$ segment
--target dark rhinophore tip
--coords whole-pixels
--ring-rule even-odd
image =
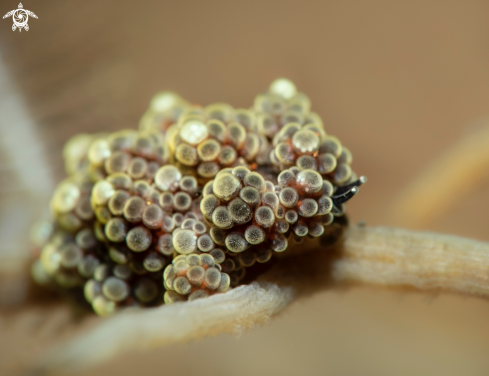
[[[338,215],[342,212],[341,205],[351,199],[359,190],[359,186],[367,182],[367,178],[365,176],[361,176],[360,178],[353,182],[347,185],[338,188],[335,193],[331,198],[333,202],[334,206],[333,211],[332,209],[333,214]]]

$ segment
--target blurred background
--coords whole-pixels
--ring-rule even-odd
[[[476,128],[489,123],[482,120],[489,116],[489,1],[316,1],[256,0],[238,1],[82,1],[26,0],[23,7],[34,12],[40,19],[29,19],[30,31],[13,32],[11,17],[0,22],[0,257],[4,268],[29,252],[28,231],[33,222],[47,213],[48,200],[55,186],[63,177],[62,147],[68,138],[80,132],[110,131],[136,126],[152,95],[161,90],[174,90],[191,102],[203,104],[224,101],[236,107],[250,107],[256,94],[265,90],[276,77],[289,77],[312,101],[313,109],[322,116],[328,133],[337,136],[354,154],[353,170],[369,177],[369,182],[348,206],[351,221],[365,220],[368,225],[403,225],[386,221],[386,213],[401,191],[428,163]],[[91,375],[144,373],[151,376],[164,373],[210,375],[291,374],[322,375],[489,375],[489,302],[478,298],[388,290],[363,285],[339,291],[325,291],[295,303],[267,326],[250,331],[239,339],[223,336],[194,343],[125,356],[97,368]],[[489,241],[489,183],[426,229]],[[0,14],[18,7],[15,1],[1,1]]]

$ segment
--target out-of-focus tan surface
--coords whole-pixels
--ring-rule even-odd
[[[255,94],[264,90],[275,77],[289,77],[312,99],[313,109],[323,117],[328,133],[338,136],[354,153],[354,170],[369,177],[369,182],[347,208],[353,221],[364,219],[370,224],[398,225],[383,221],[390,204],[422,167],[453,144],[489,116],[489,3],[482,1],[407,2],[377,1],[187,1],[183,2],[53,1],[26,2],[23,6],[37,14],[39,19],[29,19],[30,31],[13,32],[11,18],[0,22],[0,250],[11,257],[28,251],[27,228],[34,218],[42,214],[53,185],[63,177],[61,150],[66,139],[80,131],[95,132],[136,126],[153,93],[170,88],[195,103],[228,102],[237,107],[250,107]],[[282,374],[333,375],[489,375],[489,301],[446,294],[428,296],[414,292],[398,292],[370,287],[355,287],[342,291],[326,291],[296,303],[268,326],[250,332],[237,340],[226,336],[140,354],[131,354],[113,361],[86,375],[145,373],[149,375],[165,373],[216,375]],[[427,229],[436,231],[489,240],[489,183],[471,197],[460,197],[461,204]],[[0,5],[2,15],[18,5],[4,1]]]

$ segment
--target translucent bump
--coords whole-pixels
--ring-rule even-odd
[[[94,298],[92,303],[92,307],[95,313],[100,316],[109,316],[113,314],[115,312],[116,308],[115,302],[109,300],[103,296],[99,295]]]
[[[308,233],[308,227],[304,222],[298,221],[297,223],[292,226],[292,229],[295,234],[300,237],[303,237],[307,235]]]
[[[243,224],[251,220],[252,216],[252,210],[243,200],[239,198],[235,198],[228,204],[227,208],[230,215],[235,224]]]
[[[180,229],[182,230],[175,231],[173,235],[173,245],[176,251],[184,255],[189,254],[197,250],[197,237],[194,232],[188,229]]]
[[[318,151],[320,141],[318,136],[312,131],[307,129],[301,129],[293,135],[292,142],[293,147],[299,152],[306,154],[310,154],[314,153]]]
[[[184,123],[180,131],[180,136],[182,140],[189,144],[194,146],[199,144],[207,138],[209,134],[208,130],[206,126],[203,122],[196,120],[191,120]]]
[[[88,256],[84,257],[77,267],[78,273],[84,278],[90,278],[92,277],[95,270],[100,263],[100,262],[95,256],[91,255],[86,255]]]
[[[245,186],[249,186],[253,187],[259,191],[259,192],[264,193],[266,189],[265,179],[258,173],[256,172],[250,172],[244,177],[243,182]]]
[[[282,219],[280,219],[275,222],[275,224],[276,232],[282,234],[287,232],[289,228],[289,225],[287,221]]]
[[[321,189],[323,184],[323,180],[321,176],[318,172],[311,170],[303,170],[298,173],[297,178],[297,183],[301,185],[302,189],[309,194],[313,194],[319,192]]]
[[[279,197],[273,192],[265,192],[262,197],[262,204],[265,205],[269,206],[273,210],[275,211],[277,208],[279,204]]]
[[[78,247],[83,248],[81,249],[87,250],[91,249],[97,246],[97,240],[92,229],[88,228],[86,228],[81,230],[76,234],[75,241]]]
[[[324,180],[323,183],[321,190],[321,194],[324,196],[332,196],[334,191],[334,188],[331,182]]]
[[[190,195],[188,193],[184,192],[177,192],[174,196],[173,206],[176,211],[184,212],[185,211],[189,210],[192,204],[192,199]]]
[[[171,234],[165,234],[161,236],[160,236],[158,240],[157,247],[158,251],[165,255],[172,255],[174,251],[173,242],[173,238]]]
[[[166,291],[164,295],[164,300],[165,304],[171,304],[183,301],[185,301],[184,297],[174,291]]]
[[[192,229],[193,226],[196,222],[196,220],[191,218],[185,218],[181,225],[181,228],[184,229]]]
[[[67,213],[65,214],[57,215],[56,218],[57,223],[59,224],[61,228],[65,230],[70,232],[74,232],[81,228],[82,224],[81,220],[73,213]],[[108,216],[109,218],[110,216],[110,212]],[[103,221],[103,218],[99,220]],[[107,221],[105,220],[104,224]]]
[[[293,208],[297,205],[299,198],[299,196],[296,190],[290,187],[285,187],[287,188],[282,189],[279,194],[279,198],[281,205],[282,205],[287,208]]]
[[[221,273],[221,276],[220,283],[217,289],[216,288],[216,292],[221,293],[228,291],[230,284],[230,279],[229,275],[225,273]]]
[[[108,176],[107,175],[106,181],[111,184],[114,189],[130,190],[132,185],[132,180],[128,174],[124,173],[115,173]]]
[[[134,290],[134,295],[139,302],[145,303],[149,303],[154,300],[157,296],[159,291],[157,286],[155,282],[147,278],[144,278],[136,283]]]
[[[177,94],[173,92],[168,91],[164,91],[157,94],[152,98],[149,107],[154,110],[158,112],[165,112],[171,110],[175,107],[183,102],[183,99]]]
[[[241,153],[241,154],[247,161],[251,161],[256,157],[260,150],[260,139],[259,135],[255,134],[247,134]]]
[[[128,226],[126,221],[122,218],[118,217],[114,217],[109,220],[105,226],[105,234],[108,240],[114,242],[121,242],[125,240],[127,233]]]
[[[236,267],[235,261],[234,260],[235,258],[228,257],[223,260],[220,265],[221,265],[223,271],[225,272],[229,272],[233,271]]]
[[[126,240],[127,245],[132,251],[136,252],[140,252],[144,251],[150,247],[152,239],[152,235],[150,231],[145,227],[141,226],[137,226],[130,230],[127,235]]]
[[[215,261],[211,255],[209,254],[199,254],[201,255],[197,255],[200,259],[200,264],[206,268],[215,266]]]
[[[213,185],[213,191],[215,195],[219,198],[227,201],[237,196],[241,187],[241,183],[236,177],[229,173],[221,173],[216,176]]]
[[[165,165],[158,170],[154,178],[154,182],[157,187],[163,191],[172,191],[176,189],[180,180],[182,177],[182,175],[178,168],[172,165]]]
[[[90,279],[85,283],[84,288],[84,296],[87,301],[87,302],[92,303],[96,297],[100,295],[101,293],[101,284],[97,281]]]
[[[342,150],[342,146],[340,142],[337,138],[332,136],[328,136],[321,144],[319,148],[319,154],[323,154],[328,153],[332,154],[335,158],[339,158],[341,154]]]
[[[200,221],[196,221],[194,225],[193,224],[192,229],[196,234],[200,235],[204,234],[207,230],[207,229],[204,223]]]
[[[108,278],[111,272],[110,267],[108,264],[99,264],[101,265],[97,266],[94,272],[94,279],[97,281],[101,282]]]
[[[314,221],[309,224],[308,231],[309,235],[314,236],[312,237],[317,237],[321,236],[324,232],[324,226],[319,223]]]
[[[129,154],[123,151],[115,151],[110,157],[106,159],[104,164],[106,172],[109,174],[121,172],[126,172],[127,169],[131,160],[131,158]]]
[[[216,103],[209,105],[205,108],[205,111],[210,119],[217,119],[221,121],[226,122],[230,121],[230,119],[232,119],[234,111],[233,107],[225,103]]]
[[[243,201],[249,205],[253,206],[257,206],[261,201],[261,196],[259,192],[256,188],[250,187],[245,187],[240,190],[239,196]]]
[[[94,232],[95,236],[99,241],[104,242],[108,240],[105,235],[104,230],[105,225],[97,221],[94,224]]]
[[[188,301],[192,301],[205,298],[209,296],[209,292],[203,289],[198,289],[189,294],[188,299]]]
[[[220,143],[213,139],[208,139],[201,143],[197,148],[197,152],[199,157],[201,161],[213,161],[218,158],[219,153],[221,148]]]
[[[198,165],[197,171],[198,175],[206,179],[208,179],[212,178],[219,172],[219,168],[220,168],[219,164],[215,162],[205,162]]]
[[[285,170],[280,173],[277,178],[278,185],[282,188],[292,186],[296,184],[296,178],[293,172],[289,169],[290,170]]]
[[[190,283],[196,286],[200,286],[204,281],[205,274],[205,270],[202,266],[198,265],[197,265],[190,267],[187,272],[186,276]]]
[[[214,243],[212,239],[209,234],[205,234],[201,236],[200,236],[197,242],[197,246],[200,251],[203,252],[208,252],[214,249],[215,244]]]
[[[144,268],[150,272],[156,272],[161,270],[164,266],[166,261],[164,257],[155,253],[151,253],[144,258],[143,263]]]
[[[352,174],[352,171],[350,166],[346,164],[341,164],[339,165],[338,165],[334,173],[334,179],[335,183],[339,184],[343,184],[347,182],[350,178]]]
[[[161,228],[162,222],[163,224],[164,214],[161,208],[156,204],[151,204],[144,209],[142,216],[142,220],[145,226],[151,229],[156,229]]]
[[[346,164],[351,165],[352,161],[353,158],[351,153],[350,150],[343,146],[342,149],[342,151],[339,157],[338,158],[338,163],[341,164]]]
[[[232,227],[233,223],[233,219],[228,209],[224,206],[219,206],[213,211],[212,216],[212,220],[214,224],[218,227],[222,229],[226,229]]]
[[[337,165],[337,161],[336,159],[333,155],[329,153],[324,153],[326,154],[320,154],[317,159],[319,172],[323,174],[327,174],[331,172],[335,169]]]
[[[155,175],[161,164],[168,161],[168,157],[165,157],[165,159],[161,158],[163,160],[162,163],[153,162],[149,162],[148,165],[148,167],[146,173],[146,178],[149,179],[153,179]],[[169,153],[167,150],[166,153]]]
[[[226,258],[226,254],[220,249],[216,248],[212,250],[209,253],[214,259],[216,263],[220,264],[224,262]]]
[[[221,245],[225,245],[225,241],[227,234],[225,230],[217,227],[211,227],[211,230],[210,228],[209,233],[212,239],[216,244]]]
[[[251,171],[246,167],[242,166],[238,166],[234,168],[233,168],[231,172],[237,179],[242,180],[244,179],[246,175],[248,175]]]
[[[172,217],[165,216],[162,224],[161,229],[166,232],[171,232],[176,228],[176,224]],[[178,212],[177,214],[179,214]]]
[[[176,292],[182,295],[186,295],[190,293],[192,288],[192,286],[186,277],[176,277],[173,283],[173,287]]]
[[[113,269],[113,273],[115,277],[119,278],[126,281],[130,279],[132,275],[132,271],[130,267],[127,265],[116,265]]]
[[[193,147],[187,144],[181,144],[177,146],[175,153],[175,155],[176,159],[181,163],[186,166],[193,166],[197,165],[198,161],[198,157],[197,150]]]
[[[234,164],[237,158],[237,153],[236,149],[231,146],[227,145],[227,146],[222,147],[220,152],[219,155],[219,161],[222,165],[227,166]]]
[[[276,252],[282,252],[286,250],[288,245],[288,242],[284,235],[280,234],[279,234],[272,240],[271,244],[271,248]]]
[[[198,189],[198,183],[194,176],[185,176],[180,180],[179,185],[180,189],[190,194],[191,194],[195,193]]]
[[[209,267],[205,272],[205,284],[209,289],[214,290],[218,288],[220,284],[221,278],[221,273],[218,269],[214,267]]]
[[[135,196],[128,199],[125,205],[123,212],[124,216],[127,221],[135,223],[141,221],[143,213],[146,207],[146,203],[141,197]]]
[[[201,211],[205,218],[210,219],[212,218],[212,214],[214,210],[218,207],[219,203],[219,201],[216,196],[212,195],[205,196],[202,200],[200,204],[200,207]]]
[[[256,121],[256,116],[254,112],[250,110],[244,109],[236,109],[234,117],[235,121],[239,123],[244,126],[244,127],[247,131],[254,130]]]
[[[256,221],[261,227],[268,228],[272,226],[275,220],[275,216],[271,208],[270,208],[266,206],[260,206],[255,212],[255,219]]]
[[[93,210],[91,206],[90,199],[89,197],[81,197],[75,209],[74,213],[82,220],[88,221],[88,220],[92,219],[94,214]]]
[[[285,78],[279,78],[272,82],[269,89],[270,93],[274,94],[281,97],[285,99],[290,99],[296,95],[297,91],[295,84],[291,81]]]
[[[286,210],[285,206],[279,205],[276,210],[275,213],[276,217],[281,219],[284,218]]]
[[[249,244],[246,240],[243,234],[239,232],[232,232],[226,236],[225,243],[229,251],[237,253],[242,252],[248,248]]]
[[[98,139],[93,141],[89,148],[88,155],[90,162],[96,165],[102,165],[105,159],[111,155],[109,144],[105,139]]]
[[[226,127],[222,121],[215,119],[208,121],[207,126],[208,130],[211,137],[217,140],[221,143],[225,141],[226,135]]]
[[[233,122],[228,125],[228,137],[229,139],[237,149],[242,147],[246,139],[246,135],[247,135],[245,128],[240,124],[235,122]]]
[[[333,223],[334,219],[334,215],[331,213],[329,213],[320,217],[321,223],[324,226],[328,226]]]
[[[146,174],[148,170],[148,164],[146,160],[142,158],[138,157],[132,159],[129,165],[128,170],[128,174],[134,179],[142,179]]]
[[[131,197],[129,193],[123,190],[117,190],[111,198],[109,199],[108,206],[109,209],[112,214],[115,215],[119,216],[123,214],[123,210],[126,203],[129,198]]]
[[[303,217],[310,217],[315,216],[318,210],[318,205],[316,201],[312,199],[309,198],[305,198],[307,199],[302,200],[297,210],[299,215]]]
[[[269,181],[266,181],[266,191],[269,192],[274,192],[276,191],[275,187],[273,183]]]
[[[246,251],[242,253],[238,256],[238,257],[242,266],[246,267],[250,267],[255,264],[256,260],[256,257],[254,252],[250,251]]]
[[[305,94],[301,93],[297,93],[294,97],[289,100],[289,109],[299,112],[304,115],[309,113],[310,111],[311,104],[309,99]]]
[[[108,252],[111,260],[118,264],[125,264],[129,261],[130,257],[128,250],[112,247],[110,247]]]
[[[60,183],[56,189],[51,202],[53,208],[56,213],[67,213],[75,208],[80,198],[81,194],[80,190],[76,184],[72,182],[66,180]]]
[[[293,163],[294,159],[294,155],[293,151],[291,147],[288,143],[282,142],[284,143],[279,143],[274,149],[272,157],[275,156],[278,162],[283,164],[288,164]]]
[[[254,245],[262,243],[266,239],[266,235],[265,231],[261,228],[257,226],[251,225],[246,228],[244,235],[247,242]]]
[[[155,149],[155,143],[151,137],[150,135],[144,134],[137,134],[139,135],[135,138],[134,143],[132,149],[134,153],[134,154],[147,158],[153,156]]]
[[[318,207],[317,214],[319,215],[323,215],[327,214],[332,210],[333,204],[333,203],[330,197],[328,196],[322,196],[318,201]]]
[[[298,221],[298,216],[297,212],[293,210],[288,210],[285,215],[285,219],[288,223],[292,224]]]
[[[126,282],[118,278],[114,277],[108,277],[103,283],[102,287],[102,291],[105,297],[110,300],[117,302],[121,302],[128,297],[130,292],[129,287]]]
[[[273,253],[272,254],[272,250],[267,248],[263,248],[258,250],[255,252],[256,261],[259,263],[264,263],[268,262],[271,258]]]
[[[298,158],[296,162],[297,167],[302,170],[308,169],[317,170],[318,166],[317,162],[315,158],[309,155],[303,155]]]
[[[173,213],[172,219],[174,223],[175,227],[180,227],[184,219],[184,216],[180,213],[175,213],[174,215]]]
[[[64,246],[59,250],[60,258],[60,265],[66,268],[73,268],[77,266],[77,264],[81,262],[83,256],[83,252],[79,247],[74,244],[68,244]]]
[[[170,192],[163,192],[160,196],[159,203],[163,210],[167,212],[172,212],[173,210],[173,205],[174,197],[172,193]]]
[[[152,190],[152,188],[149,183],[143,180],[138,180],[136,181],[135,181],[132,187],[132,193],[143,198],[147,198],[150,194]]]

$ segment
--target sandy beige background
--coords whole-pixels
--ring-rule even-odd
[[[136,126],[152,95],[158,90],[173,89],[194,103],[226,101],[237,107],[249,107],[255,94],[266,89],[274,77],[287,76],[312,99],[313,109],[323,117],[328,132],[337,136],[354,152],[354,170],[369,177],[369,182],[347,208],[354,222],[364,218],[369,225],[385,224],[386,211],[404,186],[431,160],[489,117],[489,2],[485,1],[229,1],[43,1],[25,1],[24,7],[36,13],[40,19],[29,19],[30,31],[12,32],[10,18],[0,24],[0,253],[13,257],[28,251],[27,228],[41,214],[53,187],[63,176],[61,152],[64,141],[79,131],[96,132]],[[298,302],[264,328],[258,328],[237,339],[224,336],[192,344],[126,356],[87,374],[258,375],[489,375],[489,302],[480,299],[435,293],[431,295],[365,287],[353,287],[344,291],[327,291]],[[436,231],[489,240],[489,183],[428,228]],[[0,13],[4,14],[17,6],[15,1],[1,1]]]

